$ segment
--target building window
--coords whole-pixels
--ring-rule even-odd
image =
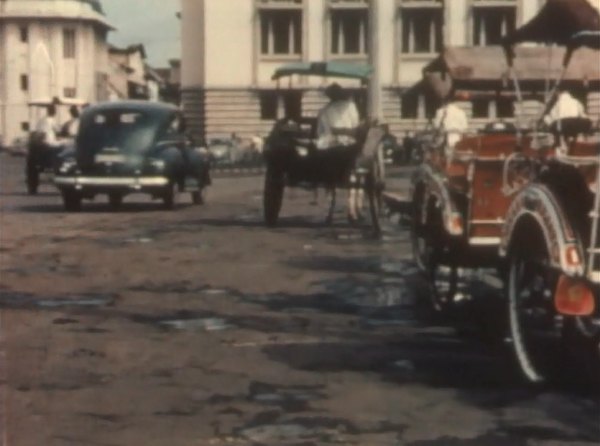
[[[261,55],[298,55],[302,53],[302,11],[298,10],[284,10],[269,9],[260,11]]]
[[[264,120],[276,120],[284,117],[297,120],[302,116],[302,91],[296,91],[262,90],[259,94],[261,117]]]
[[[335,55],[363,55],[367,54],[368,44],[369,22],[367,9],[335,9],[331,11],[331,28],[330,32],[331,40],[331,53]]]
[[[28,132],[30,130],[30,126],[29,122],[23,121],[25,122],[21,122],[21,130],[25,132]]]
[[[23,43],[27,43],[29,39],[28,29],[27,26],[21,26],[20,29],[20,41]]]
[[[441,51],[443,44],[443,9],[440,7],[411,7],[402,9],[401,20],[401,45],[402,53],[408,54],[415,53],[436,53]]]
[[[65,59],[74,59],[76,51],[76,34],[74,29],[63,29],[63,55]]]
[[[29,82],[28,75],[24,74],[23,73],[20,77],[20,86],[22,91],[28,91],[29,89]]]
[[[76,88],[74,87],[65,87],[63,93],[65,98],[75,98],[77,94]]]
[[[497,6],[497,1],[487,6],[485,1],[478,1],[473,10],[473,45],[478,46],[482,46],[499,45],[503,36],[515,30],[516,26],[516,5],[509,5],[514,2],[509,0],[507,6]]]

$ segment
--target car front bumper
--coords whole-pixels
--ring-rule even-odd
[[[141,176],[137,177],[133,176],[125,177],[105,177],[83,176],[69,176],[61,175],[55,177],[54,181],[57,187],[62,188],[74,188],[75,190],[94,189],[110,190],[115,189],[122,189],[134,191],[140,191],[146,189],[152,189],[166,187],[169,183],[169,178],[162,176]]]

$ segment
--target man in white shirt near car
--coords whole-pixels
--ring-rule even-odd
[[[37,125],[35,130],[42,136],[43,143],[50,148],[57,148],[61,145],[57,137],[56,108],[55,104],[50,104],[47,108],[47,112],[45,116],[40,119]]]

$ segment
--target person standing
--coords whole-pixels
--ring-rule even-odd
[[[56,108],[56,104],[51,104],[47,106],[47,114],[39,120],[36,126],[36,132],[40,135],[42,144],[49,148],[56,148],[61,147],[57,137]]]
[[[76,105],[72,105],[69,110],[70,116],[71,117],[64,125],[62,130],[62,134],[67,138],[74,139],[77,135],[79,127],[80,115],[79,110]]]

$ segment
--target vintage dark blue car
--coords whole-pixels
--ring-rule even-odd
[[[62,152],[56,167],[54,180],[62,195],[65,209],[69,211],[80,211],[82,199],[91,199],[100,194],[107,194],[112,208],[118,208],[125,196],[131,193],[148,193],[155,199],[161,199],[166,209],[174,209],[179,192],[191,192],[193,204],[203,204],[203,190],[210,184],[209,161],[202,149],[195,148],[185,133],[185,121],[180,111],[173,106],[156,103],[129,101],[95,105],[86,109],[81,117],[79,132],[76,138],[74,150]]]

